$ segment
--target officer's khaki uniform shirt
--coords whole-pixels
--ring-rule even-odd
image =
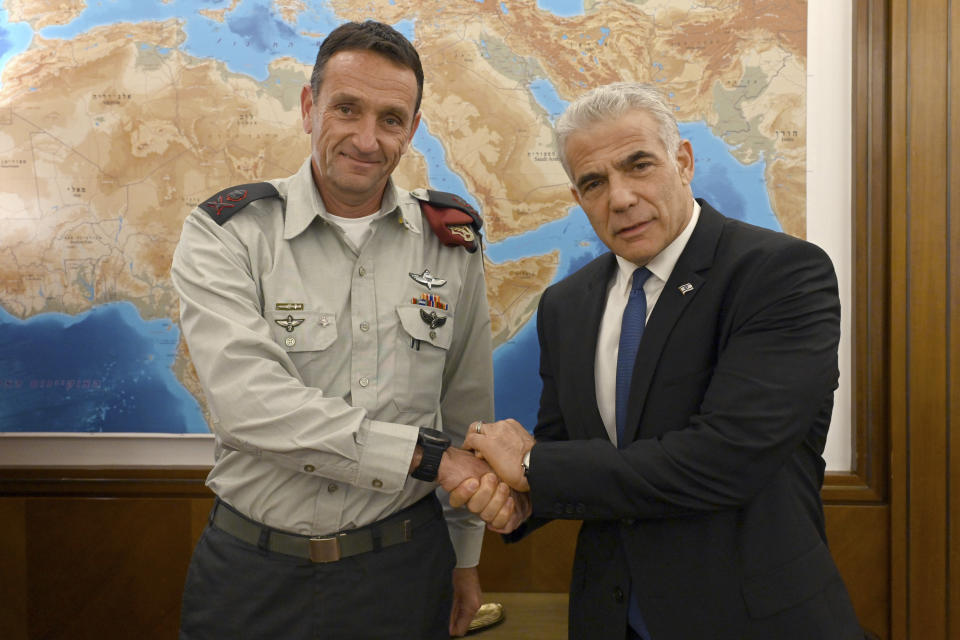
[[[272,181],[282,197],[252,201],[222,225],[198,207],[187,217],[173,261],[172,278],[181,299],[181,326],[209,406],[216,443],[215,463],[206,483],[219,497],[249,517],[274,528],[310,535],[323,535],[372,523],[416,502],[437,487],[407,476],[420,426],[445,430],[460,445],[471,421],[493,419],[491,337],[481,254],[442,245],[423,218],[417,199],[388,182],[380,211],[392,212],[373,223],[373,233],[359,252],[328,216],[314,183],[309,158],[291,178]],[[483,523],[464,510],[453,511],[441,496],[460,568],[478,564]],[[427,271],[437,280],[429,287],[410,277]]]

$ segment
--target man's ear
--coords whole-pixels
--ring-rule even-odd
[[[419,125],[421,120],[421,116],[422,112],[418,111],[415,115],[412,122],[412,126],[409,134],[401,150],[401,154],[405,153],[407,149],[411,143],[415,133]]]
[[[302,88],[300,97],[301,103],[301,108],[302,124],[304,131],[308,134],[312,133],[312,126],[311,111],[313,104],[313,95],[311,86],[309,84],[305,84]]]
[[[677,151],[676,162],[681,180],[684,185],[689,185],[692,181],[694,174],[694,159],[692,146],[689,140],[685,139],[681,141]]]
[[[575,187],[571,186],[570,189],[572,196],[579,206],[580,205],[582,208],[582,204],[580,196],[578,191]]]

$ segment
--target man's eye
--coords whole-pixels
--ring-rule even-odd
[[[337,107],[338,111],[343,114],[348,115],[353,111],[351,107],[348,105],[341,105]]]

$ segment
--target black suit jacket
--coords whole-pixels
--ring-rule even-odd
[[[824,471],[823,451],[838,377],[839,303],[836,278],[829,257],[815,245],[724,217],[702,200],[700,219],[649,318],[636,361],[629,404],[626,449],[617,449],[609,440],[597,408],[594,368],[598,329],[616,260],[609,252],[545,291],[538,312],[543,388],[529,476],[534,517],[515,539],[548,519],[582,519],[571,584],[570,638],[589,640],[624,637],[628,593],[631,585],[654,640],[723,638],[768,640],[863,637],[826,543],[820,490]]]

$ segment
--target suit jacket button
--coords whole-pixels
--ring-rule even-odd
[[[624,599],[624,593],[620,586],[616,586],[613,590],[613,595],[615,602],[619,603],[623,603]]]
[[[631,518],[623,518],[620,523],[626,526],[633,526],[635,523],[635,519]]]
[[[567,515],[571,515],[575,513],[575,509],[573,505],[572,504],[568,504],[565,508],[565,512]]]

